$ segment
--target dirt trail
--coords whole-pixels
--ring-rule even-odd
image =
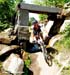
[[[47,64],[44,59],[43,53],[42,52],[38,52],[36,53],[32,53],[31,56],[32,62],[30,66],[30,70],[33,71],[34,74],[32,75],[56,75],[59,69],[57,65],[54,63],[53,64],[51,67],[47,65]]]
[[[58,73],[59,69],[57,65],[53,62],[53,65],[51,67],[49,66],[48,65],[45,61],[44,57],[42,52],[39,52],[30,54],[31,56],[31,58],[32,62],[30,66],[30,70],[35,74],[32,75],[56,75]],[[55,36],[50,40],[49,45],[50,46],[52,47],[56,41],[60,39],[61,37],[62,36],[59,35]],[[53,41],[52,42],[52,40],[53,40]]]

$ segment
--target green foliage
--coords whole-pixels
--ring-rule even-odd
[[[12,25],[10,25],[7,23],[3,24],[5,23],[0,22],[0,31],[4,31],[3,30],[8,28]]]
[[[69,26],[68,24],[63,32],[64,38],[59,42],[61,43],[62,42],[63,43],[65,48],[69,49],[70,47],[70,23]]]
[[[43,20],[47,19],[47,15],[41,14],[40,13],[39,17],[42,22]]]
[[[64,57],[67,56],[68,53],[70,53],[70,24],[66,26],[65,30],[61,34],[65,36],[61,40],[56,43],[55,46],[57,46],[56,48],[58,47],[58,50],[60,50],[61,49],[62,51],[61,52],[64,52],[64,54],[65,56],[62,56]],[[61,75],[70,75],[70,61],[68,62],[68,65],[63,68],[62,72],[61,72]],[[65,54],[65,53],[67,53]],[[64,51],[65,51],[65,52]],[[59,65],[59,64],[58,65]]]
[[[69,38],[65,38],[61,41],[64,43],[64,47],[68,49],[70,48],[70,38],[68,37]]]
[[[4,22],[10,22],[11,18],[12,17],[14,13],[14,8],[13,10],[14,4],[15,3],[11,0],[5,0],[5,1],[0,3],[0,21],[2,22],[6,21]]]
[[[68,24],[63,32],[65,38],[66,38],[70,37],[70,23],[69,26]]]
[[[32,21],[36,20],[34,19],[36,18],[32,17],[29,19],[29,26],[33,25],[32,24]]]
[[[0,30],[4,30],[3,29],[8,27],[8,25],[12,24],[12,18],[15,13],[16,13],[17,9],[17,7],[16,7],[19,2],[24,1],[22,0],[0,0]],[[5,26],[5,27],[4,28],[4,26]]]
[[[2,68],[2,62],[0,60],[0,72]]]
[[[29,75],[28,72],[28,67],[27,69],[26,65],[24,65],[24,73],[21,75]]]
[[[62,69],[61,75],[70,75],[70,66],[66,67],[64,67],[63,71]]]
[[[70,0],[64,0],[66,4],[67,3],[70,2]]]
[[[69,50],[70,48],[70,24],[66,26],[65,30],[61,33],[64,37],[59,41],[55,44],[55,47],[61,50],[61,49],[64,50],[64,49]]]
[[[31,26],[31,22],[29,20],[28,26]]]
[[[31,60],[29,56],[27,60],[25,60],[25,63],[26,67],[29,67],[31,63]]]
[[[70,0],[33,0],[33,4],[34,3],[38,5],[49,6],[61,7],[60,6],[64,7],[63,6],[64,4],[68,2],[70,2]]]
[[[29,69],[28,69],[31,63],[31,60],[29,56],[28,59],[27,58],[24,62],[24,74],[22,75],[29,75]]]
[[[63,8],[61,7],[63,7],[65,3],[70,2],[70,0],[33,0],[33,4],[34,3],[38,5],[44,6],[57,7]],[[39,17],[41,21],[42,20],[47,16],[45,15],[43,16],[42,13]]]
[[[0,0],[0,3],[2,3],[6,1],[7,0]]]
[[[59,63],[58,60],[54,59],[55,64],[59,66],[57,67],[61,67],[63,65]]]

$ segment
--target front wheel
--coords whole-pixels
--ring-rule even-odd
[[[50,55],[49,55],[46,57],[45,58],[46,63],[50,66],[52,66],[52,61],[53,57]]]

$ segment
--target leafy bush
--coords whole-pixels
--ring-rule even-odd
[[[69,26],[68,24],[63,32],[64,37],[61,41],[63,45],[64,43],[64,47],[68,49],[69,47],[70,49],[70,23]]]
[[[0,22],[0,31],[4,31],[2,30],[9,28],[11,25],[7,23],[4,23]]]
[[[64,67],[63,71],[62,69],[61,75],[70,75],[70,66],[66,67]]]
[[[31,63],[31,60],[28,54],[28,58],[24,61],[24,74],[22,75],[29,75],[30,71],[29,69],[28,69]]]
[[[25,60],[25,63],[26,67],[29,67],[31,63],[31,60],[29,56],[27,60]]]
[[[61,33],[64,37],[54,45],[57,46],[58,48],[61,48],[63,50],[65,47],[68,51],[70,47],[70,24],[66,26],[65,30]],[[63,49],[62,48],[63,48]]]

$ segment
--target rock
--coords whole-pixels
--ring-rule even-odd
[[[7,33],[1,32],[0,35],[0,43],[6,43],[7,44],[11,42],[11,40],[8,35]]]
[[[70,24],[70,20],[66,20],[68,19],[64,20],[64,22],[61,27],[60,30],[60,32],[63,32],[68,24],[69,26]],[[69,16],[69,18],[70,18],[70,17]]]
[[[64,8],[62,12],[64,12],[66,16],[70,16],[70,2],[65,4],[64,5],[65,10]]]
[[[18,45],[10,45],[12,46],[7,46],[1,49],[0,52],[0,56],[7,53],[8,51],[8,53],[12,51],[14,52],[16,50],[20,48]]]
[[[51,47],[53,47],[56,42],[62,38],[62,35],[58,34],[59,35],[56,35],[50,39],[48,46],[49,45]]]
[[[33,75],[57,75],[57,73],[59,70],[58,66],[53,62],[52,66],[51,67],[46,64],[48,63],[46,63],[42,52],[36,52],[38,53],[34,53],[30,54],[31,58],[31,62],[32,60],[30,67],[29,68],[33,73]]]
[[[64,8],[70,8],[70,2],[64,4]]]
[[[10,34],[13,32],[13,28],[9,28],[7,29],[6,29],[3,31],[7,33]]]
[[[66,16],[70,16],[70,8],[69,8],[65,10],[66,14]]]
[[[3,62],[3,69],[6,71],[15,75],[21,75],[23,72],[24,63],[22,59],[17,55],[12,53],[8,58],[8,59]]]
[[[4,48],[5,48],[9,45],[0,44],[0,51]]]
[[[19,35],[18,38],[20,39],[29,40],[30,35],[29,28],[28,26],[19,26],[18,29],[19,30],[18,35]]]
[[[12,41],[16,39],[16,35],[9,35],[12,33],[4,31],[0,33],[0,43],[6,44],[10,44],[11,42]]]

